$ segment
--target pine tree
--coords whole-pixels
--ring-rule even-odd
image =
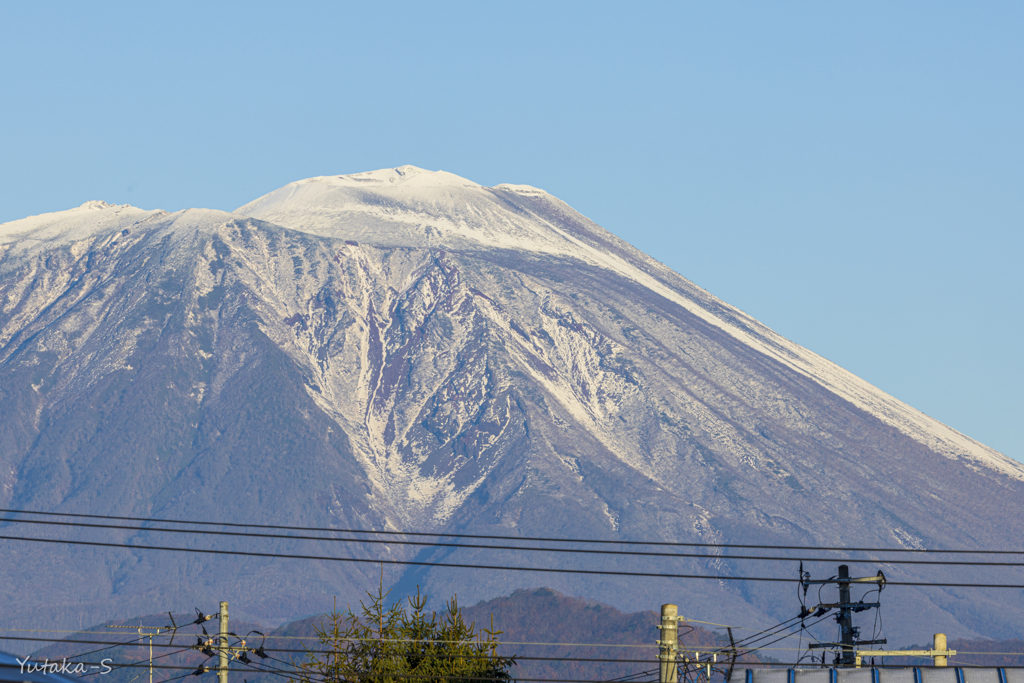
[[[454,683],[503,683],[512,680],[509,671],[516,658],[497,654],[499,631],[494,630],[493,620],[490,628],[476,629],[475,623],[466,624],[455,597],[448,601],[442,614],[426,611],[427,597],[420,594],[387,606],[388,592],[384,592],[382,585],[376,594],[368,592],[369,603],[360,601],[360,615],[350,610],[339,612],[336,606],[315,629],[321,648],[307,652],[306,660],[301,666],[300,683],[437,683],[445,680]]]

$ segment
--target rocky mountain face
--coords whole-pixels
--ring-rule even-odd
[[[170,213],[99,203],[0,225],[0,508],[273,524],[601,539],[911,548],[1021,548],[1018,514],[1024,495],[1024,468],[778,335],[630,246],[541,190],[525,186],[484,187],[450,174],[405,167],[349,176],[295,182],[231,213],[201,209]],[[0,587],[8,622],[26,627],[88,625],[112,616],[230,602],[241,618],[272,623],[323,610],[330,596],[353,602],[380,579],[375,565],[41,544],[1,540]],[[0,535],[455,563],[795,578],[799,558],[818,579],[834,574],[837,553],[788,552],[784,563],[737,560],[718,548],[708,558],[590,557],[535,552],[160,534],[4,523]],[[458,593],[466,604],[542,584],[634,612],[675,601],[686,616],[722,623],[762,626],[795,616],[800,607],[792,585],[389,566],[384,581],[400,593],[424,584],[433,596]],[[891,586],[883,594],[885,632],[910,642],[940,631],[965,637],[1003,637],[1024,627],[1019,591]],[[872,575],[881,567],[891,580],[1024,583],[1019,569],[855,563],[853,574]]]

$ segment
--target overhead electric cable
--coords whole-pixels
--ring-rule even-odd
[[[532,683],[607,683],[601,679],[572,679],[524,678],[516,676],[511,680]],[[412,673],[408,674],[387,672],[379,674],[367,674],[368,679],[377,676],[390,679],[399,679],[420,680],[425,679],[436,680],[440,677],[436,673],[428,674],[418,674]],[[491,681],[508,683],[510,679],[506,678],[474,674],[459,676],[445,674],[442,678],[446,681]],[[238,667],[230,670],[235,671],[250,671],[266,673],[276,673],[275,671],[265,671],[258,669]],[[285,673],[277,673],[279,675],[290,675]]]
[[[536,683],[606,683],[602,680],[586,679],[558,679],[536,678],[524,678],[516,676],[513,681],[520,681]],[[492,681],[508,683],[508,678],[490,676],[475,674],[460,676],[446,674],[442,677],[447,681],[457,680],[476,681]],[[437,680],[438,674],[434,673],[430,674],[398,673],[387,672],[376,675],[390,679],[426,679]],[[284,676],[295,676],[296,672],[283,672],[275,668],[268,670],[240,667],[232,667],[231,671],[249,671],[265,673],[271,673]],[[374,678],[375,674],[370,673],[366,676]],[[284,662],[291,666],[295,664]],[[313,676],[314,681],[319,680]],[[267,666],[264,662],[263,666]]]
[[[800,579],[785,579],[777,577],[731,577],[727,575],[671,573],[661,573],[649,571],[615,571],[608,569],[571,569],[552,567],[503,566],[494,564],[470,564],[463,562],[430,562],[414,560],[390,560],[359,557],[332,557],[325,555],[303,555],[287,553],[265,553],[243,550],[220,550],[201,548],[180,548],[169,546],[149,546],[121,543],[103,543],[96,541],[70,541],[63,539],[29,539],[17,536],[0,536],[0,540],[104,548],[122,548],[130,550],[160,550],[182,553],[195,553],[207,555],[233,555],[245,557],[271,557],[280,559],[317,560],[328,562],[351,562],[369,564],[394,564],[416,566],[448,567],[455,569],[494,569],[500,571],[538,571],[546,573],[574,573],[612,577],[638,577],[646,579],[690,579],[724,581],[756,581],[778,583],[800,582]],[[939,588],[1005,588],[1019,590],[1024,589],[1024,584],[969,584],[949,582],[887,581],[888,586],[927,586]]]
[[[178,680],[184,678],[195,675],[194,672],[188,672],[183,674],[169,678],[163,680],[156,683],[169,683],[172,681]]]
[[[603,683],[619,683],[633,680],[645,676],[650,676],[658,673],[658,669],[652,669],[646,671],[625,675],[621,677],[607,680]]]
[[[519,681],[533,681],[539,683],[605,683],[604,681],[588,679],[530,679],[515,677]],[[195,670],[197,665],[154,664],[153,669],[178,670]],[[149,668],[148,659],[122,664],[109,664],[114,668]],[[778,662],[765,662],[760,661],[745,663],[761,667],[793,667],[794,663]],[[429,678],[429,676],[403,674],[397,673],[393,674],[389,673],[387,677],[398,678]],[[234,665],[241,660],[231,660],[231,671],[254,670]],[[876,665],[875,668],[906,668],[906,665]],[[488,677],[474,676],[466,677],[451,677],[455,679],[462,678],[477,680],[486,680]],[[95,662],[83,661],[82,665],[103,665],[102,662]],[[1016,666],[1003,666],[1002,668],[1020,669],[1024,667]],[[216,668],[211,668],[210,673],[214,672]]]
[[[415,536],[439,538],[466,538],[498,540],[596,544],[641,545],[677,547],[699,547],[828,551],[844,552],[935,553],[1024,555],[1024,550],[956,550],[901,548],[877,548],[751,544],[706,543],[655,541],[634,541],[599,539],[584,539],[468,534],[332,528],[224,522],[217,522],[88,514],[80,513],[64,513],[17,509],[0,509],[0,512],[49,516],[71,517],[146,522],[286,530],[397,536]]]
[[[723,646],[718,648],[709,649],[708,652],[732,652],[739,649],[749,648],[752,644],[774,635],[795,624],[799,617],[795,617],[779,623],[731,644],[727,647]]]
[[[155,657],[139,659],[125,664],[110,664],[104,665],[110,667],[111,671],[123,668],[137,668],[133,665],[144,663],[146,667],[155,669],[162,665],[153,665],[152,662],[166,657],[185,652],[194,649],[191,647],[184,647]],[[92,653],[91,652],[63,657],[69,661],[73,661],[79,658]],[[109,673],[111,672],[93,671],[80,677],[84,677],[100,673]]]
[[[640,659],[632,658],[564,657],[530,656],[522,656],[517,654],[515,659],[527,661],[561,661],[615,663],[651,663],[657,660],[654,656]],[[334,650],[321,650],[265,647],[261,649],[266,652],[301,654],[332,654]],[[67,643],[88,644],[101,644],[105,641],[72,640],[58,641],[25,637],[12,637],[0,636],[0,640],[36,641],[41,640],[59,645]],[[163,654],[153,660],[195,649],[191,645],[183,648],[171,645],[154,643],[153,648],[175,648],[173,652]],[[440,653],[435,655],[429,654],[422,654],[417,656],[424,658],[449,658],[450,654]],[[465,659],[488,659],[491,655],[470,655],[464,654],[459,656]],[[65,656],[69,660],[73,660],[101,650]],[[131,643],[114,643],[111,647],[126,645],[137,645],[136,641]],[[509,645],[510,643],[499,642],[495,645],[502,646]],[[360,639],[376,643],[377,639]],[[402,642],[418,643],[423,641],[410,641],[401,641]],[[211,634],[212,638],[219,634]],[[572,645],[570,644],[555,644],[559,645]],[[210,646],[215,649],[219,646]],[[184,634],[190,636],[197,634]],[[456,641],[462,643],[466,641]]]
[[[70,659],[79,658],[99,652],[111,649],[116,647],[129,646],[145,646],[139,642],[139,638],[132,641],[115,643],[111,644],[106,647],[100,648],[82,653],[77,653],[74,655],[67,657]],[[58,641],[58,643],[74,642],[76,641]],[[102,641],[95,641],[95,645]]]
[[[64,633],[75,634],[84,633],[97,634],[124,635],[124,631],[104,631],[95,629],[91,630],[73,630],[43,629],[25,629],[0,627],[0,631],[21,632],[46,633]],[[137,626],[133,625],[129,628],[143,628],[148,629],[165,628],[162,626]],[[159,634],[153,633],[154,637],[170,636],[171,630]],[[185,624],[178,628],[183,628],[189,624]],[[195,615],[189,614],[189,618]],[[148,637],[149,634],[143,634]]]
[[[121,664],[104,664],[102,661],[98,662],[89,661],[77,662],[69,662],[69,665],[82,663],[83,665],[98,666],[111,666],[112,669],[129,668],[149,668],[149,663],[147,659]],[[195,665],[187,666],[168,664],[154,664],[153,669],[175,669],[179,670],[186,669],[190,669],[195,670]]]
[[[524,551],[581,554],[591,554],[654,557],[728,560],[793,562],[799,558],[738,555],[711,555],[703,553],[670,553],[646,551],[562,548],[452,543],[442,543],[430,541],[404,541],[373,539],[339,538],[246,532],[135,526],[78,522],[0,518],[0,522],[5,522],[66,527],[74,527],[201,535],[337,542],[420,546],[465,549],[482,549],[504,551]],[[815,558],[801,557],[802,562],[837,562],[869,564],[888,564],[1014,567],[1024,567],[1024,562],[957,561],[943,560],[918,560]]]
[[[803,632],[803,627],[795,633],[786,633],[762,646],[754,647],[748,647],[744,652],[740,652],[737,656],[742,656],[756,652],[782,640],[795,636]],[[832,618],[832,615],[824,615],[816,621],[807,625],[808,628],[816,625],[821,622]],[[732,652],[732,647],[718,650],[718,652]],[[778,635],[779,631],[778,631],[769,635]]]
[[[69,640],[68,639],[58,640],[40,638],[20,637],[4,637],[0,636],[0,639],[9,640],[22,640],[50,642],[56,644],[74,643],[91,644],[102,644],[107,646],[82,653],[77,653],[67,658],[75,659],[117,647],[128,646],[136,646],[145,647],[145,644],[141,642],[143,638],[149,637],[149,634],[140,634],[130,640],[111,643],[107,641]],[[166,630],[172,637],[179,630],[175,628]],[[107,632],[113,635],[124,636],[123,631],[121,632]],[[173,645],[165,645],[157,644],[157,647],[173,647]],[[154,645],[150,641],[150,648]]]
[[[574,643],[566,642],[498,641],[498,645],[541,646],[590,647],[611,648],[644,648],[655,649],[659,646],[653,643],[641,644]],[[105,644],[111,642],[101,640],[61,639],[21,636],[0,636],[0,640],[18,640],[57,643]],[[101,635],[113,634],[113,632],[93,631],[50,631],[22,629],[10,629],[0,628],[0,631],[21,632],[56,633],[95,633]],[[432,644],[455,644],[463,642],[454,640],[434,640],[424,641],[412,639],[384,639],[383,642],[394,643],[403,643],[424,642]],[[287,640],[319,640],[317,635],[301,636],[284,636],[267,634],[266,641]],[[345,642],[381,642],[379,638],[341,638]],[[279,648],[264,648],[268,651],[308,652],[308,649],[298,650]],[[163,648],[174,647],[167,643],[154,643],[153,647]],[[199,636],[196,632],[177,634],[188,637]],[[154,637],[169,637],[170,634],[154,634]],[[194,624],[185,624],[179,628],[183,629]]]
[[[687,574],[537,567],[508,566],[364,558],[354,558],[233,550],[188,548],[59,539],[31,538],[0,535],[0,539],[40,543],[132,549],[154,550],[200,554],[258,557],[377,564],[442,567],[461,569],[475,569],[612,576],[628,576],[650,578],[689,579],[730,581],[799,582],[797,578],[735,576],[719,575],[695,575]],[[886,584],[928,587],[947,587],[1024,589],[1024,584],[996,584],[949,582],[890,581]]]
[[[515,680],[531,683],[609,683],[605,680],[589,679],[568,679],[524,678],[516,677]],[[738,663],[761,668],[791,668],[799,664],[794,662],[774,662],[758,661],[754,662]],[[187,671],[192,672],[198,669],[196,665],[153,664],[153,669]],[[470,676],[445,676],[446,680],[482,680],[507,681],[503,678],[474,675]],[[394,673],[387,673],[388,678],[418,679],[427,678],[435,678],[437,676]],[[136,662],[112,665],[117,668],[150,668],[147,660]],[[232,660],[230,670],[237,672],[250,671],[255,673],[262,670],[241,666],[236,666],[239,660]],[[873,668],[882,669],[905,669],[908,665],[902,664],[875,664]],[[1020,670],[1024,667],[1003,665],[997,668]],[[102,662],[86,662],[82,665],[103,666]],[[975,665],[958,664],[959,667],[974,667]],[[215,673],[216,667],[211,667],[208,673]],[[193,675],[186,672],[182,677]],[[162,683],[173,679],[164,679]],[[267,674],[271,671],[261,671]]]

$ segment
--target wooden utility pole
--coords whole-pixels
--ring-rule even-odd
[[[220,601],[219,620],[219,652],[218,683],[228,683],[228,664],[229,660],[228,639],[228,621],[229,617],[228,612],[228,601]]]
[[[660,637],[657,643],[659,647],[659,683],[677,683],[678,676],[677,661],[678,633],[678,606],[673,604],[662,604],[661,611]]]

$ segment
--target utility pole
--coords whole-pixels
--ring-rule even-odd
[[[216,655],[218,660],[215,666],[200,665],[193,675],[199,676],[216,669],[219,683],[228,683],[229,662],[233,659],[237,659],[245,665],[252,664],[247,653],[252,652],[264,660],[268,657],[262,644],[257,648],[248,647],[245,639],[229,631],[229,613],[227,601],[221,601],[218,614],[207,615],[196,609],[197,619],[191,624],[200,625],[219,616],[219,631],[211,637],[203,626],[203,638],[197,638],[197,643],[190,648],[206,655],[208,661]],[[229,646],[229,636],[234,636],[238,641],[235,646]],[[249,631],[261,636],[265,635],[259,631]]]
[[[840,627],[840,641],[842,646],[839,664],[845,667],[855,666],[855,647],[857,639],[857,631],[852,624],[852,607],[850,597],[850,580],[849,567],[841,564],[838,569],[839,605],[839,614],[835,617]]]
[[[110,625],[106,628],[117,628],[136,629],[140,636],[140,644],[143,637],[148,637],[149,645],[149,683],[153,683],[153,639],[154,635],[158,635],[172,629],[168,627],[148,627],[142,626],[136,627],[130,626]],[[147,630],[145,633],[143,629]]]
[[[219,620],[219,652],[218,683],[228,683],[228,664],[229,660],[228,641],[228,621],[229,617],[228,610],[228,601],[220,601]]]
[[[657,643],[659,647],[659,683],[677,683],[678,677],[677,660],[678,632],[678,606],[673,604],[662,604],[661,611],[660,637]]]
[[[840,628],[840,638],[838,643],[813,643],[808,645],[810,649],[840,648],[840,653],[836,656],[835,665],[843,667],[856,667],[858,663],[857,648],[864,645],[886,644],[886,639],[859,641],[859,629],[853,626],[852,619],[853,613],[873,608],[880,608],[880,602],[867,603],[862,600],[855,603],[851,601],[851,584],[873,583],[878,585],[879,594],[885,585],[885,578],[881,570],[876,577],[850,577],[848,565],[839,565],[837,577],[821,580],[811,580],[808,573],[804,572],[801,563],[800,580],[805,596],[810,584],[838,584],[839,594],[839,603],[819,604],[814,608],[803,607],[799,616],[802,619],[808,616],[821,616],[832,609],[839,609],[835,619]]]

